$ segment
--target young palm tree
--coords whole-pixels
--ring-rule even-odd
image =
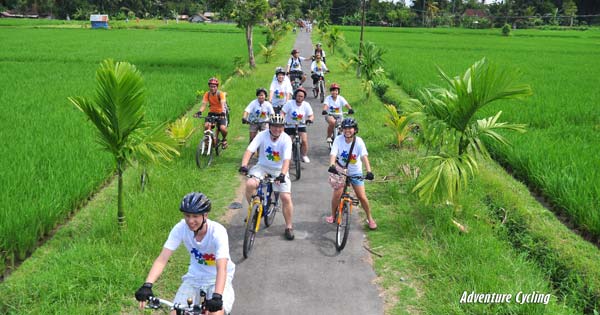
[[[331,52],[331,56],[335,54],[335,49],[338,44],[344,41],[343,33],[337,27],[333,27],[329,32],[325,33],[325,37],[326,39]]]
[[[383,69],[383,56],[386,51],[382,48],[377,46],[371,42],[366,42],[363,46],[361,59],[357,57],[359,56],[354,56],[352,59],[357,66],[360,74],[365,76],[366,80],[373,80],[378,77],[382,75],[385,71]]]
[[[117,62],[109,59],[102,62],[96,73],[97,88],[95,97],[91,99],[80,97],[69,97],[70,102],[87,115],[88,119],[94,124],[98,132],[98,141],[102,148],[114,156],[116,169],[118,177],[118,222],[121,227],[125,223],[125,218],[122,204],[123,182],[122,176],[126,166],[136,159],[153,162],[164,160],[171,160],[174,155],[179,155],[173,140],[168,137],[164,130],[164,124],[153,127],[145,120],[143,107],[145,100],[145,91],[140,72],[132,65],[126,62]]]
[[[506,146],[509,142],[498,131],[503,129],[521,132],[525,132],[525,125],[498,122],[501,112],[485,119],[476,119],[475,114],[483,107],[497,100],[523,98],[532,94],[531,88],[527,85],[517,83],[520,75],[515,71],[500,69],[483,58],[475,63],[460,77],[451,78],[438,68],[440,75],[448,84],[448,88],[432,88],[421,91],[422,101],[411,99],[403,106],[409,118],[404,123],[417,123],[422,129],[420,139],[433,154],[423,158],[433,167],[414,187],[413,192],[418,192],[419,198],[427,203],[434,201],[455,201],[456,196],[468,183],[469,177],[477,173],[477,157],[490,158],[483,138]]]

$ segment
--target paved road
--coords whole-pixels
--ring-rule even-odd
[[[265,230],[263,223],[257,236],[252,254],[247,260],[243,258],[242,251],[245,210],[234,212],[228,229],[230,240],[230,253],[237,266],[234,281],[236,298],[233,311],[235,315],[270,314],[292,315],[297,314],[383,314],[383,302],[373,282],[376,276],[371,266],[369,253],[363,248],[364,231],[359,223],[358,209],[353,215],[353,224],[346,247],[341,253],[337,252],[334,245],[335,229],[333,225],[325,224],[324,219],[329,212],[331,189],[327,182],[328,150],[325,141],[326,124],[321,115],[321,105],[311,95],[312,80],[308,77],[305,86],[309,92],[307,100],[312,106],[315,113],[315,123],[308,128],[311,164],[303,164],[302,179],[292,182],[292,196],[295,209],[293,218],[296,239],[290,242],[284,238],[284,216],[278,212],[274,224]],[[299,32],[295,46],[302,56],[310,56],[313,47],[308,33]],[[310,64],[304,63],[303,68],[308,69]]]

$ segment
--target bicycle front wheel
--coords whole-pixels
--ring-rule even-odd
[[[252,207],[250,214],[251,217],[247,219],[243,247],[243,255],[245,259],[249,257],[253,247],[257,230],[256,227],[257,223],[260,204],[254,203]]]
[[[296,180],[299,180],[301,176],[301,146],[300,142],[295,142],[294,145],[293,149],[295,154],[294,155],[294,159],[296,175]]]
[[[319,86],[320,102],[323,103],[324,101],[325,88],[324,87],[325,84],[323,80],[320,80],[319,82]]]
[[[349,219],[350,215],[350,206],[348,201],[340,201],[343,202],[341,211],[338,211],[336,215],[336,222],[337,226],[336,231],[336,238],[335,245],[337,250],[340,251],[345,247],[349,233],[350,227],[350,223]]]
[[[271,192],[271,195],[269,199],[269,205],[264,216],[265,227],[269,227],[274,221],[277,210],[279,206],[279,193],[277,192]]]

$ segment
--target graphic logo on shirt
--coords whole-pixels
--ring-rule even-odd
[[[265,151],[267,154],[266,153],[266,158],[271,161],[278,162],[281,160],[280,152],[278,151],[274,151],[272,147],[270,146],[268,146]]]
[[[341,154],[341,156],[343,163],[348,163],[348,152],[344,150]],[[350,164],[356,164],[357,162],[357,158],[356,154],[352,154],[350,157]]]
[[[302,122],[300,121],[304,121],[303,120],[304,115],[300,113],[297,113],[295,110],[292,114],[292,120]]]
[[[334,108],[333,106],[329,106],[329,111],[333,113],[338,114],[340,113],[340,108]]]
[[[209,266],[216,266],[216,262],[215,255],[213,254],[204,253],[204,254],[200,252],[195,248],[191,250],[191,253],[199,264]]]
[[[257,116],[260,119],[266,119],[267,115],[267,113],[263,111],[260,111],[258,108],[254,113],[256,118]]]
[[[276,90],[275,89],[274,94],[277,99],[284,99],[284,95],[285,96],[283,91]]]

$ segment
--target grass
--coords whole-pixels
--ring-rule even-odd
[[[210,218],[219,222],[230,202],[241,197],[235,194],[240,183],[237,173],[242,154],[247,144],[247,127],[239,123],[243,109],[253,99],[256,88],[270,83],[275,64],[264,65],[260,63],[251,76],[232,78],[222,89],[227,92],[232,110],[232,123],[229,129],[229,147],[207,170],[197,170],[194,159],[195,147],[200,135],[195,134],[183,148],[181,157],[166,167],[154,166],[149,167],[150,182],[142,194],[138,182],[140,169],[130,168],[125,173],[125,205],[127,225],[124,230],[118,231],[116,221],[116,183],[111,183],[101,191],[44,245],[36,250],[25,262],[0,285],[0,314],[64,314],[68,313],[95,314],[124,314],[139,313],[133,294],[144,280],[153,261],[159,253],[173,225],[182,218],[178,208],[181,199],[187,192],[199,190],[207,194],[214,203]],[[189,259],[185,250],[178,250],[155,287],[154,292],[166,298],[172,298],[180,283],[180,277],[186,272]],[[293,39],[287,37],[277,48],[279,62],[283,63]],[[182,111],[190,109],[187,102]],[[198,87],[195,79],[191,85]],[[81,121],[82,125],[92,127]],[[191,117],[192,110],[187,115]]]
[[[511,167],[517,177],[536,187],[553,205],[566,214],[579,229],[600,238],[600,212],[593,210],[600,208],[600,165],[593,145],[600,142],[600,105],[597,101],[600,97],[600,91],[596,84],[600,66],[596,61],[600,55],[600,48],[597,44],[600,34],[600,29],[592,29],[585,31],[561,31],[515,30],[510,37],[500,36],[500,30],[366,28],[365,40],[374,42],[388,50],[386,57],[386,72],[414,98],[418,95],[417,91],[424,87],[443,84],[436,71],[436,65],[450,75],[458,75],[477,60],[486,57],[491,61],[510,68],[520,69],[523,74],[523,81],[531,85],[535,95],[523,102],[500,102],[484,110],[481,116],[490,116],[499,110],[503,111],[501,119],[513,123],[524,123],[529,125],[527,134],[507,134],[507,138],[513,143],[513,149],[495,148],[494,155],[497,160]],[[356,28],[343,28],[352,46],[356,48],[359,34]]]
[[[0,272],[26,257],[35,247],[40,239],[66,218],[112,175],[113,163],[109,154],[98,150],[93,127],[67,100],[67,96],[91,96],[95,85],[95,71],[101,61],[106,58],[133,63],[142,71],[147,91],[146,115],[151,119],[159,121],[172,120],[187,110],[195,100],[195,90],[205,88],[207,79],[212,76],[227,77],[233,70],[232,62],[235,55],[246,56],[245,38],[241,32],[218,32],[224,27],[219,25],[211,32],[202,33],[150,30],[111,30],[6,28],[0,28],[4,48],[0,53],[0,84],[4,87],[0,99],[0,109],[5,113],[0,133],[4,145],[0,150],[3,158],[0,164],[3,174],[0,185]],[[221,45],[207,46],[206,42],[217,42]]]
[[[382,125],[387,114],[383,105],[376,97],[366,100],[352,69],[345,73],[332,71],[328,78],[329,82],[343,82],[342,94],[356,110],[355,116],[361,127],[361,135],[365,140],[376,179],[389,174],[389,181],[367,184],[367,191],[379,230],[368,233],[369,246],[383,256],[373,256],[375,270],[379,277],[379,283],[385,290],[386,314],[566,314],[589,313],[598,308],[597,281],[600,270],[595,262],[600,258],[600,254],[595,247],[576,236],[530,196],[526,188],[504,173],[502,169],[489,163],[482,163],[482,174],[462,197],[459,207],[443,206],[424,206],[410,193],[416,181],[403,173],[403,165],[420,166],[418,160],[424,153],[410,145],[400,150],[393,146],[397,139]],[[462,293],[501,293],[512,294],[512,303],[484,304],[460,304]],[[548,304],[519,304],[515,299],[518,292],[529,293],[552,294]],[[329,57],[332,68],[341,61],[341,55]],[[463,233],[453,223],[453,219],[468,229],[468,233]],[[515,233],[517,223],[522,229]],[[503,212],[500,208],[506,209],[508,216]]]

